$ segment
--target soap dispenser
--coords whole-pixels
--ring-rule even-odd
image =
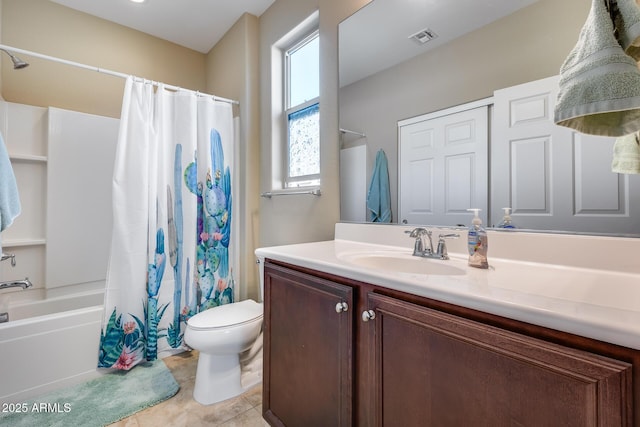
[[[480,209],[468,209],[466,210],[474,212],[474,217],[468,231],[468,251],[469,253],[468,266],[484,269],[488,268],[487,254],[488,246],[488,241],[486,231],[482,226],[482,221],[479,216]]]
[[[511,208],[507,207],[503,208],[504,214],[503,218],[499,224],[498,223],[498,228],[511,229],[512,229],[516,228],[512,221],[512,219],[510,215],[511,211]]]

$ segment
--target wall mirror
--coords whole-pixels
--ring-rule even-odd
[[[382,148],[388,159],[393,222],[404,222],[398,216],[399,196],[398,123],[409,119],[492,97],[496,91],[557,75],[564,60],[575,44],[589,11],[589,2],[570,0],[559,2],[552,0],[504,0],[487,3],[468,0],[437,2],[422,0],[374,0],[339,24],[339,69],[340,81],[339,98],[341,138],[341,191],[347,186],[363,195],[358,210],[363,207],[376,153]],[[622,185],[619,210],[596,225],[548,221],[520,224],[521,228],[558,232],[580,232],[594,234],[630,234],[640,236],[640,211],[633,208],[634,188],[640,186],[640,175],[623,175],[613,178]],[[499,188],[488,176],[487,196],[488,225],[497,224],[501,215],[504,202],[497,206],[492,205],[492,186]],[[488,175],[497,169],[491,149],[512,149],[489,142]],[[462,220],[457,216],[448,221],[433,223],[427,225],[447,225],[468,224],[472,218],[470,214]],[[361,221],[363,217],[353,217],[343,202],[340,219]],[[365,158],[362,168],[353,166],[357,160],[347,151],[359,151]],[[610,166],[611,156],[598,159],[598,168],[604,170]],[[621,233],[615,225],[621,221],[629,224]],[[556,164],[561,168],[574,171],[574,164]],[[490,124],[495,112],[491,104],[488,110]],[[550,206],[550,211],[539,215],[551,217],[556,206]],[[517,226],[519,218],[516,212],[512,217]],[[608,193],[601,195],[603,199],[613,197]],[[550,192],[557,191],[551,182]]]

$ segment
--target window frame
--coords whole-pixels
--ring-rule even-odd
[[[320,187],[320,177],[321,163],[319,129],[318,132],[318,158],[319,172],[316,174],[311,174],[293,177],[290,176],[290,131],[289,116],[317,104],[319,110],[320,104],[319,99],[319,95],[294,106],[290,106],[291,92],[291,78],[290,59],[291,55],[309,43],[317,38],[319,43],[319,29],[315,28],[298,39],[284,50],[283,61],[283,67],[284,71],[283,75],[284,83],[283,99],[284,103],[283,119],[285,130],[286,139],[283,149],[283,188],[288,189],[306,187]]]

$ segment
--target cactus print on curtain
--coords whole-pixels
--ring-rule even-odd
[[[113,197],[114,207],[114,229],[108,275],[104,319],[101,334],[98,367],[128,370],[141,361],[156,359],[160,351],[181,348],[187,318],[210,307],[233,302],[235,285],[231,259],[232,192],[231,171],[234,137],[231,105],[183,91],[169,92],[160,85],[155,92],[150,84],[129,78],[126,83],[114,175]]]

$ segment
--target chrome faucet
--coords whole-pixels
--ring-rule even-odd
[[[23,280],[0,282],[0,290],[10,288],[17,287],[21,287],[22,289],[26,289],[31,287],[33,286],[29,279],[27,278],[26,278]]]
[[[409,234],[411,238],[415,238],[413,256],[425,256],[425,254],[433,254],[432,231],[426,229],[421,227],[419,227],[409,231],[404,232]]]
[[[417,256],[427,258],[431,258],[445,260],[449,260],[448,252],[446,246],[445,239],[459,237],[459,234],[454,233],[448,234],[440,234],[438,237],[438,242],[436,251],[434,253],[432,238],[432,231],[426,229],[421,227],[419,227],[407,232],[412,238],[415,238],[413,256]]]

